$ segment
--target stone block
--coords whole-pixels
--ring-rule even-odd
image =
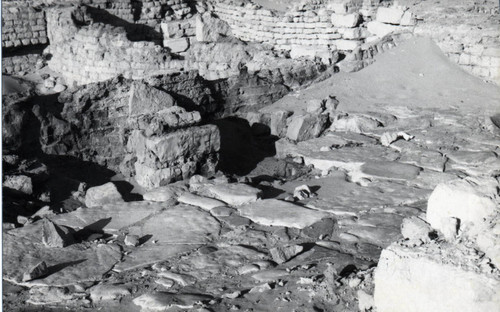
[[[367,24],[367,28],[370,33],[375,35],[379,37],[383,37],[392,33],[398,30],[400,28],[398,27],[399,26],[386,24],[378,21],[372,21]]]
[[[214,42],[218,41],[222,37],[230,35],[231,31],[229,25],[225,22],[213,16],[209,13],[204,13],[196,16],[196,37],[197,41],[204,42]]]
[[[92,207],[101,206],[105,204],[110,204],[122,202],[124,201],[121,195],[116,187],[112,182],[109,182],[100,186],[92,187],[88,189],[85,198],[85,203],[88,208]]]
[[[290,117],[291,120],[287,130],[286,136],[290,139],[296,141],[302,141],[318,137],[325,129],[329,120],[328,114],[313,115],[311,114],[307,114],[303,115],[294,116]]]
[[[357,26],[360,20],[360,16],[358,13],[346,14],[339,14],[333,13],[331,19],[332,23],[335,27],[339,27],[352,28]]]
[[[190,45],[189,43],[189,39],[187,38],[180,38],[176,39],[172,39],[164,40],[163,45],[164,43],[164,47],[168,48],[172,53],[178,53],[187,51]]]
[[[399,25],[403,16],[404,12],[402,9],[397,8],[393,7],[391,8],[379,7],[377,13],[376,17],[376,21],[383,23],[390,24]]]
[[[407,247],[394,243],[382,252],[374,278],[375,288],[374,299],[377,312],[417,312],[438,311],[443,312],[466,311],[474,312],[487,311],[496,312],[500,311],[500,279],[497,275],[481,269],[479,256],[470,256],[476,253],[471,250],[462,251],[466,247],[458,248],[454,245],[425,245],[415,248]]]
[[[473,236],[483,231],[486,225],[485,222],[490,219],[498,210],[499,205],[497,191],[498,183],[493,179],[489,179],[480,183],[471,179],[456,180],[440,184],[435,188],[428,201],[427,214],[426,216],[427,220],[432,227],[442,232],[446,231],[450,218],[456,218],[460,220],[460,228],[469,235]]]
[[[352,51],[361,46],[362,42],[363,41],[357,40],[352,40],[338,39],[340,40],[335,40],[334,43],[337,49],[337,50],[346,51]]]

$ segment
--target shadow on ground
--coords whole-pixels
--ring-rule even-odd
[[[256,168],[257,164],[265,158],[276,155],[275,145],[275,141],[279,138],[269,135],[269,131],[261,131],[257,134],[254,133],[247,120],[236,117],[228,117],[213,122],[218,128],[220,132],[221,145],[220,149],[218,169],[227,174],[246,175]]]

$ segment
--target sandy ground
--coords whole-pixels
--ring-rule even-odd
[[[325,98],[333,94],[340,102],[338,109],[344,111],[363,111],[370,110],[391,112],[393,107],[430,108],[454,109],[484,113],[500,112],[500,87],[483,81],[465,72],[455,64],[451,63],[435,44],[429,38],[414,38],[394,49],[377,56],[375,63],[356,73],[340,73],[322,82],[303,90],[298,91],[283,98],[263,111],[278,108],[293,110],[300,110],[308,99]]]

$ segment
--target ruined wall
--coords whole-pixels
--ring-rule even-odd
[[[17,2],[2,3],[2,48],[23,47],[41,44],[46,44],[48,40],[46,30],[46,24],[43,10],[32,7],[28,5]]]
[[[50,68],[62,73],[68,83],[82,84],[106,80],[122,74],[125,78],[140,79],[152,75],[178,71],[184,66],[182,61],[171,60],[169,52],[151,42],[131,42],[127,37],[123,28],[95,24],[80,29],[72,39],[56,45],[51,45],[47,51],[52,56],[48,63]]]

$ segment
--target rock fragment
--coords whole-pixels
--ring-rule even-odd
[[[138,235],[126,235],[124,241],[125,245],[130,246],[136,247],[137,246],[140,244],[140,240]]]
[[[42,241],[46,246],[51,247],[57,247],[62,248],[67,246],[75,242],[73,235],[70,230],[70,229],[64,226],[60,226],[56,224],[48,219],[44,219],[42,226]]]
[[[33,185],[32,180],[30,177],[23,175],[6,175],[5,178],[4,177],[2,186],[25,194],[30,195],[33,193]]]
[[[401,232],[404,238],[411,240],[420,240],[423,242],[428,242],[430,239],[429,234],[433,231],[428,223],[419,218],[414,216],[410,218],[403,220],[401,227]]]
[[[140,306],[143,310],[148,311],[166,311],[174,307],[182,309],[192,309],[196,304],[207,301],[212,299],[212,297],[208,295],[192,294],[176,294],[164,292],[157,292],[155,293],[150,293],[142,295],[134,299],[133,302],[135,305]]]
[[[272,248],[269,250],[271,255],[273,259],[276,263],[281,264],[286,262],[303,251],[303,246],[297,245],[293,245],[289,246],[280,246]]]
[[[295,188],[293,196],[294,197],[298,200],[301,200],[312,197],[313,195],[312,191],[310,189],[307,185],[302,185]]]
[[[94,207],[101,206],[105,204],[113,204],[124,201],[121,195],[116,187],[112,182],[109,182],[100,186],[92,187],[87,190],[85,198],[85,203],[88,208]]]
[[[27,270],[23,275],[22,280],[24,282],[30,281],[41,277],[47,275],[49,272],[46,264],[43,260]]]
[[[104,284],[100,284],[93,287],[89,290],[91,300],[95,303],[98,303],[102,301],[110,301],[117,300],[123,297],[130,295],[131,293],[128,287],[124,285],[115,284],[111,285]]]

